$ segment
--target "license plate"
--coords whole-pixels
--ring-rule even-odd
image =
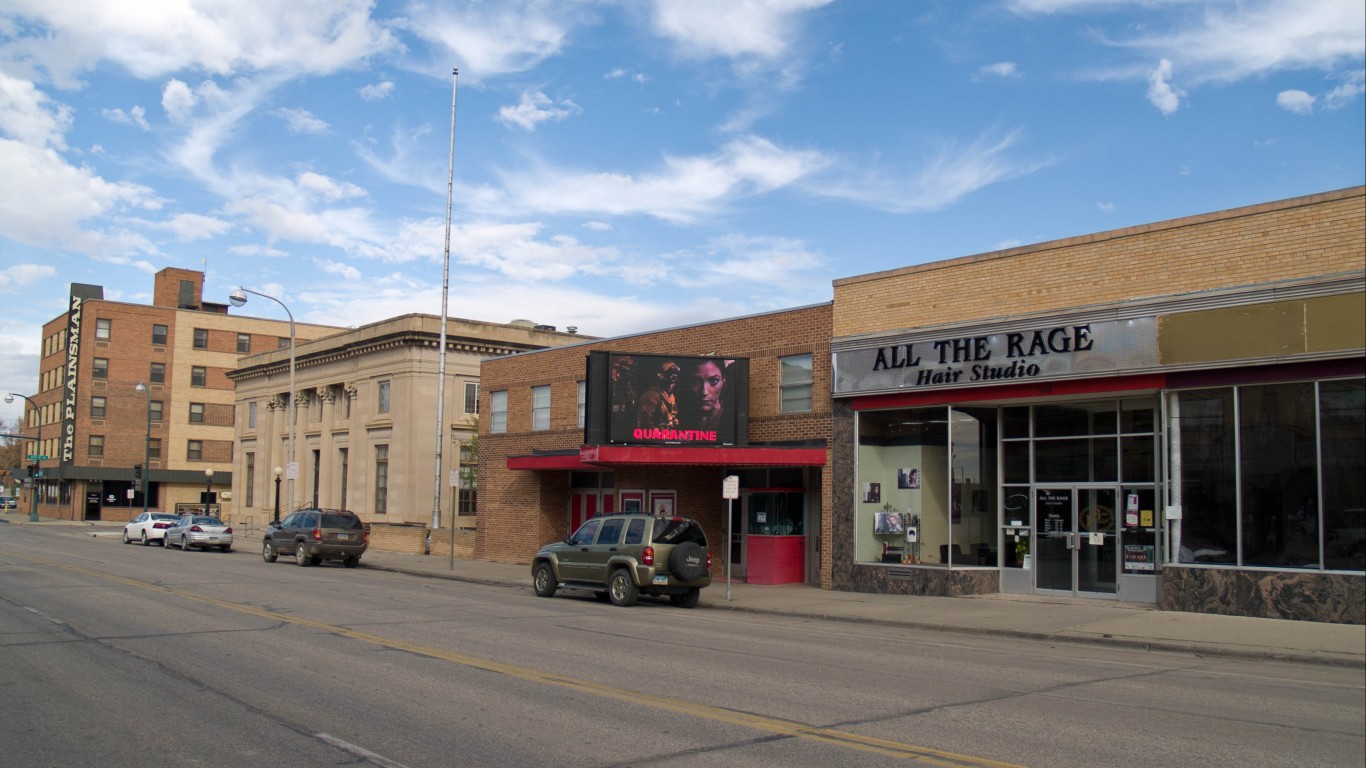
[[[210,536],[209,539],[211,541],[217,541],[219,537],[215,536]]]
[[[653,577],[653,583],[657,585],[666,585],[668,582],[668,576],[662,575],[657,575]]]
[[[338,534],[337,537],[338,540],[348,540],[349,538],[349,534]]]

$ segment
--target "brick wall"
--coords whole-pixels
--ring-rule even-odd
[[[834,337],[855,335],[1060,310],[1114,302],[1361,271],[1366,244],[1366,186],[1342,190],[899,269],[835,281]]]

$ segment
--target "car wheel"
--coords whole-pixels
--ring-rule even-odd
[[[126,545],[133,543],[128,534],[127,529],[124,529],[122,536],[122,542]]]
[[[700,597],[700,588],[691,588],[687,593],[670,595],[670,601],[672,605],[679,607],[691,609],[697,607]]]
[[[629,572],[625,569],[620,568],[614,571],[609,582],[609,594],[611,603],[619,607],[628,607],[635,604],[639,596],[639,590],[635,585]]]
[[[301,542],[296,544],[295,556],[296,560],[296,565],[302,567],[310,564],[310,558],[303,543]]]
[[[269,540],[263,542],[262,553],[262,557],[265,562],[270,563],[277,562],[278,556],[272,544]]]
[[[221,545],[220,550],[224,553],[229,553],[233,547],[229,544],[230,545]]]
[[[360,556],[356,555],[346,557],[343,561],[343,565],[347,568],[354,568],[358,566],[360,561]]]
[[[188,552],[191,548],[189,544],[186,536],[182,536],[180,543],[180,547],[182,552]]]
[[[140,544],[145,547],[150,545],[150,541],[145,530],[141,531]]]
[[[555,595],[558,585],[554,575],[552,566],[547,562],[541,562],[536,567],[533,576],[533,585],[535,594],[540,597],[550,598]]]
[[[702,577],[706,572],[706,550],[695,542],[684,542],[675,546],[668,559],[670,570],[675,576],[685,581],[693,581]]]

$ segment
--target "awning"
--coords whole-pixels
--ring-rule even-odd
[[[641,445],[631,446],[609,445],[584,445],[577,454],[563,453],[508,457],[507,468],[513,470],[595,470],[613,466],[684,465],[707,466],[824,466],[827,462],[827,452],[825,447],[780,447],[766,446],[712,447]]]

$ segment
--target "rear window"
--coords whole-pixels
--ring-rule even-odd
[[[706,548],[707,544],[705,536],[700,525],[688,518],[661,518],[655,522],[654,542],[661,544],[678,544],[686,542],[694,542]]]
[[[194,517],[192,521],[193,524],[208,525],[214,525],[216,526],[223,525],[222,521],[217,518],[200,516],[201,517]]]
[[[323,516],[323,528],[332,529],[343,529],[358,530],[363,528],[363,524],[358,516],[351,514],[325,513]]]

